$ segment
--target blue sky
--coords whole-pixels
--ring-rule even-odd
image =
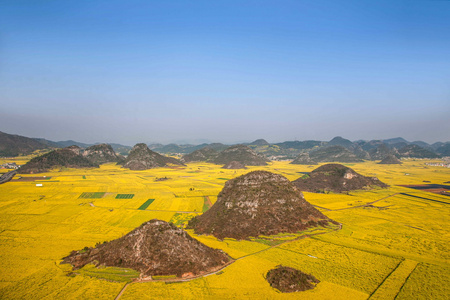
[[[131,145],[138,142],[193,142],[206,140],[230,143],[265,138],[270,142],[313,139],[328,140],[338,135],[351,139],[380,139],[401,136],[411,141],[420,140],[431,142],[450,141],[450,1],[113,1],[26,1],[0,1],[0,131],[55,140],[73,139],[83,142],[117,142]]]

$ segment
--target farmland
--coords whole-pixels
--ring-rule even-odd
[[[315,289],[300,293],[304,299],[449,299],[450,292],[450,197],[421,190],[416,190],[399,185],[421,185],[425,180],[433,184],[443,184],[450,179],[450,169],[426,166],[427,160],[406,160],[403,165],[380,165],[373,162],[356,163],[349,166],[362,175],[375,176],[391,186],[387,189],[362,190],[343,194],[324,194],[304,193],[305,199],[331,218],[342,224],[341,230],[326,230],[325,234],[304,233],[291,240],[288,236],[266,237],[244,241],[226,239],[222,241],[210,236],[197,236],[189,230],[189,234],[210,247],[221,249],[237,260],[218,273],[184,282],[158,280],[153,282],[129,282],[138,275],[131,270],[111,268],[98,269],[90,265],[74,272],[69,265],[60,265],[61,260],[73,250],[78,250],[121,237],[144,222],[156,218],[182,226],[191,218],[204,212],[217,200],[217,196],[227,180],[254,170],[265,170],[280,174],[294,180],[313,170],[312,166],[292,165],[287,162],[271,162],[268,166],[250,167],[246,170],[228,170],[209,163],[193,163],[181,168],[160,168],[142,171],[131,171],[112,164],[102,164],[99,169],[55,169],[48,173],[17,176],[0,187],[0,299],[113,299],[123,290],[120,299],[209,299],[238,298],[242,299],[289,298],[297,294],[283,294],[270,287],[265,278],[266,272],[280,264],[296,268],[315,276],[320,282]]]

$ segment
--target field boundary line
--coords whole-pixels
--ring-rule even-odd
[[[404,285],[406,281],[417,266],[418,262],[413,260],[407,259],[403,259],[397,266],[378,286],[371,294],[369,297],[370,300],[380,299],[384,299],[388,298],[391,299],[395,299],[401,290]],[[407,275],[402,273],[407,272]]]
[[[415,267],[410,273],[407,277],[399,290],[399,291],[395,297],[394,300],[397,299],[398,295],[400,294],[406,283],[412,274],[413,274],[417,267],[420,263],[421,262],[418,262]]]

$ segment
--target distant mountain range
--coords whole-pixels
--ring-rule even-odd
[[[75,145],[82,148],[87,148],[91,146],[102,144],[103,143],[88,144],[75,141],[71,140],[61,141],[52,141],[41,138],[31,138],[18,135],[14,135],[5,133],[0,131],[0,157],[10,157],[22,155],[27,155],[37,150],[60,148],[63,148]],[[122,145],[120,144],[110,143],[114,151],[119,153],[123,155],[127,155],[132,148],[131,146]]]
[[[421,141],[410,142],[400,137],[382,140],[365,140],[351,141],[342,137],[336,137],[329,141],[308,140],[304,141],[288,141],[272,144],[263,139],[258,139],[246,145],[256,152],[263,155],[271,160],[292,160],[303,153],[309,153],[312,160],[319,162],[328,161],[340,161],[340,157],[347,161],[374,160],[381,160],[388,155],[393,155],[399,158],[405,157],[416,158],[435,158],[445,156],[450,156],[450,142],[438,142],[431,144]],[[99,144],[88,144],[70,140],[56,142],[40,138],[32,138],[0,132],[0,156],[7,157],[30,154],[36,150],[62,148],[74,145],[84,148]],[[198,145],[186,144],[181,145],[172,143],[167,145],[159,144],[148,144],[149,149],[162,154],[179,155],[185,155],[206,147],[213,149],[219,153],[231,146],[219,143],[203,143]],[[115,152],[126,156],[133,147],[114,143],[110,144]]]

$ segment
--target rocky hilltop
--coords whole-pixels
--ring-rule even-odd
[[[181,159],[181,161],[185,163],[194,162],[208,161],[213,159],[218,155],[218,151],[208,146],[205,147],[197,150],[196,150],[189,154],[184,155]]]
[[[50,152],[32,159],[24,165],[18,169],[18,173],[26,174],[46,172],[55,167],[85,168],[94,167],[99,167],[99,165],[76,153],[80,153],[72,147],[68,149],[66,148],[54,150]]]
[[[395,155],[389,154],[378,163],[379,164],[402,164],[402,163]]]
[[[176,275],[182,277],[196,275],[214,271],[219,269],[231,261],[229,256],[220,250],[211,248],[201,243],[187,234],[184,230],[177,228],[174,224],[154,219],[143,224],[124,236],[115,240],[98,245],[94,248],[88,248],[78,251],[74,251],[68,256],[64,258],[62,263],[72,264],[74,269],[78,269],[90,263],[98,265],[121,267],[134,269],[141,272],[141,276],[164,275]]]
[[[132,170],[143,170],[171,165],[185,165],[177,159],[169,157],[164,156],[149,149],[147,145],[143,143],[139,143],[134,146],[127,157],[123,163],[123,167],[128,168]]]
[[[227,164],[233,161],[236,161],[244,165],[249,166],[262,166],[267,165],[268,159],[262,155],[257,153],[249,147],[244,145],[234,145],[220,152],[216,158],[212,160],[213,163],[218,164]]]
[[[272,235],[284,232],[297,232],[313,226],[328,224],[331,220],[316,209],[304,199],[302,193],[284,176],[264,171],[254,171],[228,181],[218,196],[216,203],[205,213],[192,219],[188,224],[188,228],[192,228],[198,234],[210,234],[220,239],[228,237],[240,240],[261,235]]]
[[[111,145],[107,144],[97,144],[99,145],[94,145],[87,148],[83,151],[82,155],[92,162],[99,164],[101,164],[109,162],[117,162],[121,160],[121,158],[116,154]]]
[[[334,192],[339,193],[353,190],[366,189],[372,186],[376,186],[384,188],[388,186],[374,177],[367,177],[359,174],[350,168],[339,164],[326,164],[314,170],[306,176],[302,177],[292,182],[296,187],[303,191],[318,193],[319,192]]]
[[[308,153],[305,152],[300,154],[291,162],[291,164],[308,165],[315,165],[318,163],[311,159]]]

